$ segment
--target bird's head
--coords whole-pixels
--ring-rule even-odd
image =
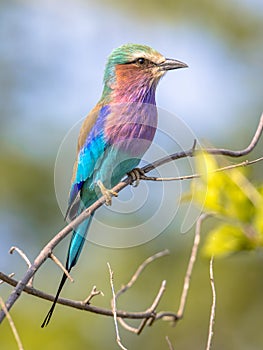
[[[109,57],[105,68],[104,81],[105,88],[104,89],[104,93],[117,90],[120,96],[132,96],[134,100],[137,92],[138,97],[144,91],[148,91],[151,87],[155,88],[161,77],[169,70],[188,67],[185,63],[179,61],[174,59],[168,59],[152,48],[148,46],[136,44],[126,44],[113,50]]]

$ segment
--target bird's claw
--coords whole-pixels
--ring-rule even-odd
[[[108,189],[103,185],[102,181],[98,180],[97,183],[97,184],[99,187],[102,194],[105,198],[105,203],[108,207],[109,206],[112,204],[112,196],[117,197],[118,197],[118,193],[110,189]]]
[[[140,168],[134,168],[134,169],[127,174],[127,175],[131,177],[132,181],[132,183],[133,187],[137,187],[139,184],[140,180],[144,178],[145,176],[145,172]]]

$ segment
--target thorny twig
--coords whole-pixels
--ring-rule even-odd
[[[7,310],[10,310],[25,288],[31,279],[35,274],[39,268],[45,261],[56,246],[71,232],[73,228],[77,226],[91,215],[91,214],[105,203],[106,199],[104,196],[97,200],[94,204],[85,210],[69,224],[65,227],[52,239],[48,243],[41,251],[33,263],[28,269],[23,278],[19,281],[7,300],[6,305]],[[171,161],[187,157],[192,157],[201,152],[205,152],[216,155],[223,155],[233,157],[238,157],[246,155],[252,151],[256,146],[259,140],[263,130],[263,114],[262,114],[256,131],[249,145],[245,149],[236,151],[225,149],[221,149],[211,148],[196,150],[194,145],[190,150],[186,151],[178,152],[167,157],[162,158],[142,168],[142,172],[146,173],[164,164],[171,162]],[[132,179],[128,177],[114,187],[112,190],[118,193],[132,182]],[[0,324],[6,315],[3,309],[0,313]]]

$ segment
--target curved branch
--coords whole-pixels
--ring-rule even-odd
[[[263,114],[262,112],[257,128],[253,137],[249,145],[244,149],[235,151],[227,149],[216,149],[210,148],[212,149],[206,149],[205,151],[211,154],[218,155],[223,155],[233,157],[240,157],[249,154],[256,146],[262,134],[263,130]]]
[[[249,154],[256,146],[262,134],[263,130],[263,112],[254,135],[250,143],[247,147],[242,150],[238,150],[236,151],[228,149],[213,148],[209,148],[195,149],[196,142],[190,150],[178,152],[168,156],[162,158],[142,168],[142,170],[146,173],[160,166],[175,160],[188,157],[192,157],[200,152],[204,152],[215,155],[223,155],[231,157],[240,157]]]
[[[147,318],[147,317],[143,320],[142,321],[138,328],[130,326],[130,325],[125,322],[122,318],[118,318],[119,323],[121,324],[123,328],[138,335],[140,334],[147,323],[148,321],[157,319],[156,318],[156,309],[165,290],[166,282],[167,281],[163,281],[157,295],[154,300],[152,304],[146,311],[147,313],[147,311],[151,313],[151,318]],[[168,251],[170,250],[166,249],[164,250],[159,252],[148,258],[138,267],[136,271],[131,278],[129,282],[125,285],[116,293],[115,297],[116,301],[117,299],[120,295],[124,293],[130,288],[131,288],[145,268],[152,262],[158,258],[162,257],[171,253]],[[177,315],[173,314],[174,318],[177,318]]]
[[[63,239],[71,232],[73,228],[77,226],[91,215],[91,214],[105,203],[106,199],[104,196],[99,199],[91,206],[85,210],[69,224],[60,231],[42,250],[33,263],[28,269],[23,278],[19,281],[7,300],[6,305],[7,310],[9,311],[21,294],[30,280],[39,268],[42,265],[62,239]],[[238,157],[249,154],[256,146],[263,130],[263,114],[262,114],[256,131],[249,145],[244,150],[234,151],[226,149],[215,149],[211,148],[199,150],[195,149],[196,141],[190,150],[176,153],[156,161],[142,168],[145,174],[146,173],[162,165],[177,159],[194,156],[201,152],[207,152],[211,154],[224,155],[232,157]],[[128,185],[132,183],[132,178],[127,177],[113,188],[113,191],[118,193]],[[1,309],[0,314],[0,324],[6,315],[5,312]]]
[[[159,258],[170,254],[169,250],[167,249],[164,250],[159,252],[151,256],[144,261],[138,268],[131,278],[130,281],[119,290],[117,291],[116,296],[116,300],[122,294],[127,291],[127,289],[131,288],[138,278],[142,272],[150,263]]]
[[[102,315],[107,316],[113,317],[113,313],[111,309],[104,308],[90,305],[82,301],[77,301],[60,297],[57,302],[62,305],[73,307],[76,309],[83,310]],[[154,317],[152,311],[147,310],[142,312],[129,312],[121,310],[117,310],[117,317],[121,318],[134,319],[141,319]],[[42,299],[54,302],[54,296],[51,295],[39,290],[29,286],[25,286],[23,291],[29,294],[38,297]],[[0,279],[10,285],[16,287],[19,282],[12,278],[0,272]],[[168,311],[166,312],[161,312],[156,314],[156,319],[160,319],[168,317],[175,319],[176,315],[173,313]]]

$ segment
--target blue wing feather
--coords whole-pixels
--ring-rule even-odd
[[[105,139],[103,131],[104,124],[106,118],[110,112],[110,107],[107,105],[101,108],[95,123],[92,128],[79,152],[77,162],[77,168],[75,178],[72,183],[69,198],[69,208],[71,207],[86,181],[92,176],[94,169],[98,167],[101,160],[104,152],[108,145]]]

